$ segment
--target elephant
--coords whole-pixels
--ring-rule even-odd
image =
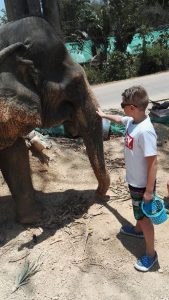
[[[80,65],[74,62],[70,56],[64,44],[47,21],[40,17],[27,17],[22,19],[10,22],[0,27],[0,168],[5,180],[16,203],[16,213],[18,221],[25,224],[36,222],[39,217],[39,209],[36,202],[34,190],[30,173],[30,168],[28,151],[23,137],[37,127],[46,128],[63,124],[68,128],[72,135],[76,135],[79,129],[83,138],[89,160],[98,181],[97,193],[102,196],[105,195],[109,187],[110,181],[108,173],[105,165],[102,132],[102,121],[96,113],[98,104],[92,92],[83,69]]]

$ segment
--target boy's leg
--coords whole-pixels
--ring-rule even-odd
[[[138,226],[139,226],[144,234],[145,241],[146,245],[146,255],[154,257],[153,256],[155,255],[154,242],[154,227],[150,219],[146,217],[145,217],[142,219],[137,221]]]
[[[136,221],[135,231],[139,232],[143,232],[142,233],[145,239],[146,247],[146,255],[142,256],[140,259],[139,258],[135,264],[135,268],[140,271],[145,272],[149,271],[155,263],[157,260],[157,255],[154,249],[154,228],[152,223],[143,213],[141,209],[141,204],[145,190],[145,188],[137,188],[130,186],[129,185],[130,194],[132,199],[133,209],[134,215],[137,222]]]
[[[169,181],[167,181],[167,190],[168,194],[167,196],[169,199]]]
[[[141,228],[139,220],[136,222],[135,228],[136,232],[141,232],[142,230],[142,228]]]
[[[154,265],[158,259],[157,254],[155,251],[154,246],[154,227],[151,221],[151,220],[146,217],[145,217],[140,220],[138,220],[138,223],[142,230],[143,231],[146,245],[146,254],[137,260],[137,261],[134,266],[135,266],[136,269],[140,271],[145,272],[149,271]]]
[[[142,231],[144,235],[146,246],[146,255],[153,256],[154,256],[155,252],[154,247],[154,227],[150,219],[145,216],[142,211],[140,205],[143,198],[144,193],[145,189],[140,189],[134,188],[130,186],[130,195],[131,193],[133,207],[134,215],[136,219],[137,220],[135,229],[137,232],[141,232]]]
[[[141,212],[140,204],[143,198],[143,195],[145,191],[145,188],[136,188],[129,185],[129,189],[132,201],[133,208],[133,212],[136,220],[138,220],[144,217],[144,215],[142,211]],[[140,238],[144,238],[144,235],[141,228],[139,223],[137,221],[136,226],[127,225],[121,227],[120,232],[126,235],[132,236]]]

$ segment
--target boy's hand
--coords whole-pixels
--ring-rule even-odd
[[[152,200],[154,195],[155,194],[145,191],[144,195],[143,196],[144,202],[148,202]]]
[[[97,111],[96,109],[96,114],[100,116],[102,118],[104,118],[110,121],[111,121],[122,124],[122,117],[120,115],[116,115],[106,114],[102,111],[100,107],[98,107]]]
[[[97,114],[102,118],[106,117],[105,116],[104,112],[102,111],[100,107],[99,106],[96,112],[96,114]]]

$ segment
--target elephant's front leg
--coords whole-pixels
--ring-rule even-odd
[[[30,169],[28,151],[24,139],[20,138],[10,147],[0,151],[0,166],[1,170],[11,192],[12,196],[16,202],[17,216],[18,221],[22,223],[34,223],[39,221],[40,216],[35,199],[35,193],[32,184],[30,173]]]

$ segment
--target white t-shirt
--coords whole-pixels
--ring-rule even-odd
[[[147,181],[147,162],[145,157],[157,155],[157,137],[153,126],[151,122],[149,117],[137,124],[133,122],[133,118],[125,116],[127,117],[122,117],[122,123],[126,126],[125,145],[124,150],[126,170],[126,181],[132,186],[141,188],[146,187]]]

